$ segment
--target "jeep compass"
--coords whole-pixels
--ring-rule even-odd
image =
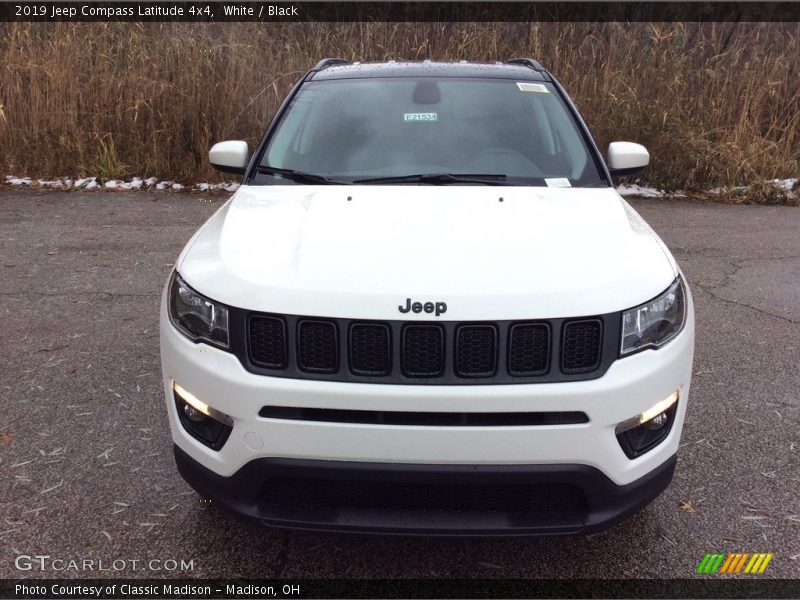
[[[178,470],[195,490],[221,507],[265,525],[305,529],[437,535],[517,535],[585,533],[602,529],[642,508],[662,492],[671,480],[689,396],[694,340],[693,304],[685,279],[665,244],[615,190],[612,178],[639,173],[649,162],[647,149],[632,142],[613,142],[602,156],[576,108],[558,81],[534,59],[517,59],[502,63],[434,62],[355,63],[326,58],[305,74],[285,99],[255,150],[242,141],[225,141],[211,147],[209,160],[217,169],[242,176],[241,186],[187,243],[163,292],[160,332],[164,388]]]

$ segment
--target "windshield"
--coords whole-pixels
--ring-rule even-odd
[[[348,79],[308,82],[298,91],[272,136],[262,158],[254,183],[305,184],[312,183],[398,183],[443,184],[450,183],[565,187],[608,185],[602,178],[570,113],[551,84],[497,79],[474,79],[421,77]]]

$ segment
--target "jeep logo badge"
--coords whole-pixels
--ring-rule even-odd
[[[410,313],[408,312],[420,313],[424,311],[426,313],[435,313],[435,316],[439,316],[447,311],[447,306],[445,302],[414,302],[408,297],[404,307],[402,304],[398,306],[398,310],[402,313]]]

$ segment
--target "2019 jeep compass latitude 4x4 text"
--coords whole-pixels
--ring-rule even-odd
[[[605,527],[651,502],[670,482],[689,395],[694,338],[693,302],[676,262],[656,234],[614,190],[612,176],[639,172],[650,159],[644,147],[623,141],[610,144],[606,166],[573,104],[555,78],[532,59],[501,63],[354,63],[328,58],[307,73],[288,96],[252,157],[245,141],[220,142],[210,150],[210,161],[219,169],[244,175],[241,187],[194,236],[180,256],[164,293],[160,318],[163,378],[178,470],[197,491],[227,509],[269,525],[308,529],[443,534],[534,534],[587,532]]]

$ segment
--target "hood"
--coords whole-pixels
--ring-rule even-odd
[[[362,319],[473,320],[530,319],[596,315],[626,309],[648,300],[662,292],[677,275],[677,267],[658,236],[612,188],[539,188],[484,186],[289,186],[243,186],[198,232],[181,255],[177,268],[188,284],[209,297],[230,305],[264,312]],[[408,302],[446,302],[446,315],[399,312]]]

